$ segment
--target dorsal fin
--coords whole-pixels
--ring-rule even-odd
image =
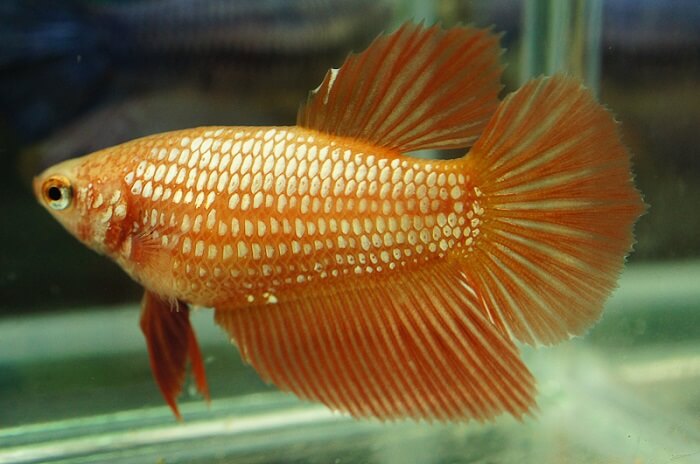
[[[353,138],[401,152],[440,148],[446,149],[470,146],[480,134],[498,104],[497,95],[501,88],[498,37],[487,30],[464,27],[457,27],[445,30],[438,26],[427,28],[420,24],[406,23],[392,34],[380,36],[363,52],[349,56],[340,69],[330,69],[320,86],[310,94],[306,103],[300,107],[297,118],[297,125],[331,134]]]

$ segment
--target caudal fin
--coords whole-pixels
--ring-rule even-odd
[[[598,319],[605,301],[615,286],[633,242],[632,226],[645,209],[640,195],[633,185],[628,153],[623,146],[612,116],[574,79],[557,76],[532,80],[503,101],[464,161],[474,183],[477,203],[471,214],[477,235],[463,253],[469,256],[468,277],[483,300],[491,320],[523,342],[551,344],[585,331]]]

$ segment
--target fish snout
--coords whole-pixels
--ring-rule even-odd
[[[41,190],[42,180],[41,176],[35,176],[32,181],[32,189],[35,197],[39,200],[41,200]]]

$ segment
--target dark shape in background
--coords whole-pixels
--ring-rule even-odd
[[[237,86],[229,74],[248,77],[247,86],[266,73],[276,74],[280,83],[289,82],[289,72],[314,71],[305,66],[322,58],[324,62],[344,55],[350,50],[363,46],[387,26],[391,10],[386,1],[358,0],[186,0],[105,1],[73,0],[62,2],[46,0],[8,0],[0,4],[0,82],[0,99],[4,121],[23,143],[43,136],[80,112],[111,99],[119,99],[138,90],[162,90],[164,86],[178,85],[185,81],[206,86],[217,83],[240,95],[254,93],[259,89]]]

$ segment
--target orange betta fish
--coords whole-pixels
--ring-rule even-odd
[[[189,360],[199,392],[209,395],[201,354],[189,320],[189,305],[215,308],[215,321],[231,336],[242,356],[265,380],[300,397],[358,417],[439,421],[487,420],[504,411],[518,418],[534,408],[535,383],[514,342],[550,345],[586,331],[596,321],[619,276],[633,242],[632,227],[645,208],[632,180],[629,158],[610,114],[574,79],[560,76],[533,80],[498,103],[500,73],[498,38],[489,31],[465,27],[444,29],[408,23],[390,35],[380,36],[362,54],[350,55],[340,69],[332,69],[300,109],[295,127],[204,127],[149,136],[59,164],[35,178],[37,198],[61,224],[87,246],[110,257],[145,288],[141,319],[155,379],[175,415]],[[470,147],[466,157],[450,160],[424,160],[406,156],[416,150]]]

